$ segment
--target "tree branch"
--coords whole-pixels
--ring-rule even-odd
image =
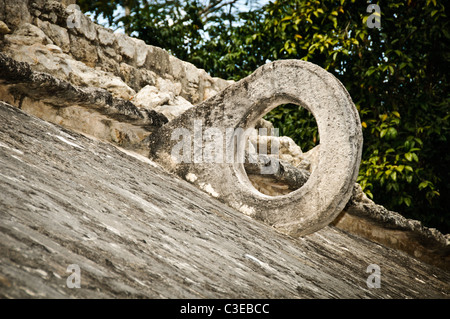
[[[211,13],[215,12],[219,10],[225,6],[236,4],[235,3],[240,0],[233,0],[226,2],[224,2],[221,0],[217,1],[213,1],[206,7],[202,10],[199,12],[200,16],[206,16]]]

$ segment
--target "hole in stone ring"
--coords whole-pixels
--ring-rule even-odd
[[[319,147],[319,134],[316,121],[311,112],[299,105],[290,103],[279,105],[256,122],[253,132],[248,139],[246,147],[247,154],[244,168],[248,178],[254,188],[261,193],[271,196],[279,196],[288,194],[298,189],[305,184],[317,164]]]

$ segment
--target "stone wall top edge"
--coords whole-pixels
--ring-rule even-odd
[[[218,92],[233,82],[212,76],[202,69],[198,68],[191,63],[180,59],[172,55],[163,48],[147,44],[142,40],[97,24],[84,14],[78,16],[70,5],[75,4],[75,0],[61,0],[57,1],[39,0],[34,1],[22,0],[4,0],[5,6],[0,7],[0,22],[4,22],[9,29],[8,33],[12,33],[23,24],[29,23],[42,28],[43,23],[54,29],[63,29],[70,37],[70,47],[75,40],[80,45],[85,45],[98,53],[89,61],[83,61],[80,53],[72,51],[68,52],[73,58],[86,64],[91,67],[99,68],[105,71],[118,70],[115,75],[120,75],[120,64],[124,63],[138,70],[148,70],[155,72],[157,76],[179,82],[185,87],[191,79],[197,80],[198,90],[203,91],[198,93],[199,99],[192,99],[192,103],[198,103],[209,97],[207,92],[203,92],[208,86],[214,92]],[[119,56],[110,59],[107,53]],[[0,34],[0,43],[2,42],[5,34]],[[78,23],[73,19],[79,19]]]

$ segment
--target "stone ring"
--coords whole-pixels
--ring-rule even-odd
[[[297,237],[316,231],[332,222],[343,209],[350,198],[358,173],[361,157],[363,140],[360,120],[356,108],[344,86],[331,74],[315,64],[298,60],[281,60],[261,66],[251,75],[233,84],[214,96],[182,114],[150,136],[150,157],[168,170],[179,175],[205,191],[243,213],[267,223],[281,232]],[[207,143],[201,144],[201,134],[211,133],[211,128],[215,128],[216,135],[223,137],[223,155],[231,146],[235,154],[245,148],[245,139],[236,140],[236,134],[227,134],[231,130],[253,128],[258,120],[277,106],[288,103],[298,104],[311,112],[316,120],[320,137],[319,159],[316,167],[304,185],[291,193],[279,196],[269,196],[261,193],[254,188],[248,178],[242,162],[225,160],[226,156],[221,156],[223,161],[205,161],[204,154]],[[173,149],[184,148],[184,161],[174,158]],[[181,147],[176,135],[181,133],[190,135]],[[210,134],[206,134],[209,138],[218,140]]]

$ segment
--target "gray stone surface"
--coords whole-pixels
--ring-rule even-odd
[[[26,96],[59,107],[66,107],[70,105],[76,104],[95,109],[100,113],[104,114],[113,118],[121,118],[125,121],[134,122],[138,125],[149,127],[153,126],[159,127],[168,121],[165,116],[154,111],[137,108],[134,104],[129,101],[118,98],[114,98],[108,91],[94,87],[84,88],[75,86],[65,81],[46,73],[38,72],[33,71],[28,63],[18,62],[12,59],[0,52],[0,80],[5,84],[9,85],[9,90],[14,92],[19,95]]]
[[[147,45],[142,41],[122,34],[118,34],[96,25],[86,16],[77,11],[77,6],[65,7],[75,2],[73,0],[61,1],[40,0],[36,1],[20,0],[1,0],[0,5],[0,49],[14,59],[31,64],[35,71],[46,72],[69,81],[73,84],[100,87],[124,98],[132,99],[135,94],[147,85],[154,85],[157,78],[175,86],[182,84],[182,90],[176,94],[194,104],[204,101],[231,83],[218,78],[213,78],[193,65],[170,56],[168,52],[160,48]],[[44,46],[50,42],[61,50],[49,50]],[[112,77],[117,85],[110,85]],[[174,113],[180,113],[175,104]],[[72,69],[67,71],[67,65]],[[84,68],[78,64],[84,64]]]
[[[307,181],[310,176],[310,172],[306,170],[296,168],[291,165],[287,162],[280,160],[276,157],[272,157],[265,155],[259,155],[256,161],[251,162],[246,159],[244,166],[247,175],[253,175],[264,176],[272,180],[277,182],[281,182],[286,185],[287,185],[289,190],[293,191],[303,186]],[[277,168],[270,174],[260,175],[266,165],[272,165]],[[275,166],[271,161],[276,161],[278,162]]]
[[[62,126],[71,131],[59,130],[65,133],[54,139],[42,139],[48,135],[29,131],[30,126],[17,125],[18,132],[9,131],[11,126],[4,127],[5,139],[0,139],[0,154],[9,154],[4,162],[14,161],[5,166],[0,166],[0,173],[5,176],[6,168],[13,168],[17,158],[29,160],[34,170],[23,169],[27,166],[17,166],[18,172],[29,172],[31,184],[20,184],[28,175],[22,173],[10,189],[11,180],[0,178],[1,189],[8,189],[5,194],[10,194],[11,190],[19,190],[20,201],[17,197],[0,196],[0,218],[15,215],[12,220],[17,223],[11,228],[3,227],[0,232],[6,241],[1,240],[0,265],[8,265],[8,276],[0,275],[0,287],[9,289],[6,296],[55,296],[54,291],[65,292],[60,296],[126,296],[130,282],[123,273],[107,272],[107,286],[91,282],[86,291],[79,293],[67,291],[63,283],[68,275],[65,271],[65,260],[59,261],[51,254],[39,259],[42,247],[38,243],[42,237],[36,237],[36,230],[62,247],[61,253],[87,257],[101,269],[110,265],[108,261],[103,262],[104,252],[103,242],[94,241],[88,246],[74,244],[71,237],[63,236],[64,232],[81,234],[88,229],[94,229],[102,235],[101,229],[91,224],[86,229],[83,223],[80,229],[61,228],[52,222],[45,223],[52,218],[57,219],[62,210],[62,216],[82,216],[74,214],[70,206],[64,206],[65,202],[78,203],[83,211],[90,211],[82,202],[87,197],[86,203],[91,203],[104,196],[90,197],[77,185],[85,185],[82,178],[68,184],[58,178],[71,180],[71,176],[84,176],[83,171],[90,174],[89,183],[100,180],[114,181],[121,178],[126,180],[121,186],[128,191],[140,188],[128,184],[128,179],[137,178],[144,187],[138,191],[139,196],[149,202],[151,195],[158,199],[154,204],[175,219],[183,220],[186,210],[190,219],[196,212],[183,197],[193,197],[196,207],[212,207],[204,203],[205,197],[183,182],[167,176],[162,170],[147,172],[147,166],[152,163],[140,156],[138,162],[120,153],[109,153],[117,149],[111,146],[87,140],[73,132],[79,132],[147,156],[150,149],[146,139],[166,121],[158,112],[162,113],[172,120],[191,107],[215,95],[233,82],[217,78],[213,78],[193,65],[171,56],[163,49],[145,45],[142,41],[126,37],[119,44],[113,31],[95,25],[82,15],[79,26],[69,27],[68,23],[70,16],[74,17],[73,5],[69,11],[65,6],[75,3],[75,0],[50,1],[46,0],[0,0],[0,99],[28,113]],[[353,195],[345,208],[333,222],[334,227],[326,227],[318,233],[328,239],[334,238],[347,245],[355,256],[361,255],[358,249],[371,250],[368,254],[373,257],[392,250],[379,249],[377,244],[361,244],[359,237],[351,236],[357,243],[345,238],[341,230],[367,238],[383,246],[407,253],[417,259],[439,267],[447,274],[450,269],[450,234],[444,235],[435,230],[426,228],[417,221],[405,219],[400,214],[390,211],[369,200],[355,183]],[[293,248],[299,241],[279,241],[279,234],[272,240],[266,239],[274,234],[273,229],[255,223],[263,228],[247,229],[247,217],[234,218],[235,210],[225,220],[237,222],[227,226],[220,222],[207,226],[196,221],[194,229],[200,232],[204,228],[219,234],[218,240],[226,240],[230,238],[238,242],[237,246],[214,244],[217,255],[212,254],[211,259],[219,256],[218,250],[224,251],[225,257],[218,258],[221,269],[235,265],[226,263],[225,259],[244,254],[243,260],[256,262],[261,257],[276,260],[275,251],[286,244],[301,257],[315,265],[331,263],[321,271],[314,272],[316,278],[306,288],[309,292],[298,296],[336,296],[333,289],[329,290],[323,274],[337,271],[333,260],[346,265],[351,265],[344,260],[347,256],[343,251],[339,255],[309,254],[300,248]],[[249,174],[249,179],[258,190],[273,196],[287,194],[297,187],[297,182],[304,179],[296,169],[300,168],[310,172],[316,170],[320,155],[320,146],[304,154],[297,145],[285,137],[280,137],[280,159],[288,162],[287,170],[271,176]],[[438,291],[447,293],[442,295],[448,297],[448,287],[436,283],[432,277],[440,271],[414,261],[413,269],[421,269],[422,277],[400,277],[401,285],[394,284],[394,289],[397,293],[402,285],[416,287],[417,281],[431,282],[433,294]],[[85,153],[81,158],[66,149],[62,155],[60,146],[72,142],[77,145],[69,136],[75,137],[93,148],[105,149],[106,155],[98,160],[108,164],[108,169],[91,160],[95,153]],[[123,199],[140,221],[133,220],[133,227],[142,222],[142,215],[135,212],[141,210],[126,193],[106,191],[104,198],[112,201],[111,209],[119,207],[116,198]],[[119,245],[115,248],[121,257],[112,261],[131,273],[136,273],[137,283],[151,280],[123,259],[123,242],[106,236],[110,243]],[[213,269],[211,278],[206,275],[208,266],[214,267],[208,258],[193,264],[202,270],[201,282],[211,283],[221,274],[217,269]],[[147,270],[146,262],[151,264],[152,258],[147,255],[147,247],[138,241],[137,250],[132,250],[138,257],[140,267]],[[171,246],[161,237],[157,237],[165,248],[173,247],[167,254],[159,254],[171,262],[180,255],[186,263],[188,253],[179,254],[175,246]],[[192,249],[187,251],[209,256],[207,252],[198,247],[196,241],[191,242],[178,232],[171,232],[172,243],[177,243],[177,238],[188,242]],[[225,296],[249,295],[250,290],[236,289],[214,294],[206,284],[207,296]],[[279,254],[283,259],[274,266],[279,274],[283,274],[283,260],[293,264],[287,268],[295,272],[297,259],[287,258],[283,249]],[[236,248],[254,239],[258,241],[264,237],[262,249],[252,250],[253,254]],[[17,143],[7,138],[17,138],[19,144],[34,135],[33,145],[27,145],[25,150],[9,150],[7,146]],[[145,86],[151,86],[158,96],[170,95],[165,102],[155,106],[154,96],[145,96]],[[401,253],[395,252],[394,262],[388,263],[387,271],[391,271],[393,263],[399,263],[403,272],[407,267]],[[28,205],[6,213],[3,209],[16,200],[18,204],[24,197]],[[27,187],[36,187],[44,189],[49,185],[49,193],[39,194],[37,202],[35,194],[27,193]],[[320,244],[315,236],[307,236],[315,243],[306,242],[317,249],[334,250],[329,246]],[[423,293],[424,287],[420,285],[415,294],[410,291],[400,296],[430,296],[432,293]],[[213,200],[215,210],[209,216],[223,210],[229,212],[228,208]],[[353,278],[347,270],[339,280],[352,282]],[[51,176],[44,175],[48,163],[55,164]],[[125,159],[134,161],[122,170],[122,166],[116,163]],[[176,291],[193,291],[182,285],[186,282],[172,281],[181,287]],[[162,229],[145,223],[144,229],[149,232]],[[170,218],[170,226],[189,228]],[[392,296],[384,293],[365,293],[361,296]],[[174,190],[169,191],[162,181],[170,180]],[[48,145],[43,144],[56,142],[63,144],[55,144],[58,150],[50,150]],[[140,178],[160,181],[150,186]],[[281,285],[287,282],[284,274],[280,283],[275,285],[280,292]],[[56,207],[56,212],[44,213],[45,207]],[[175,272],[176,266],[164,274],[171,278]],[[212,186],[204,185],[203,190],[214,194]],[[92,186],[94,192],[101,194],[104,188]],[[11,124],[20,117],[12,111]],[[163,296],[181,296],[172,290]],[[270,292],[264,291],[257,296],[274,296]],[[50,276],[52,267],[56,267],[55,278]],[[157,287],[162,287],[170,281],[164,279]],[[184,205],[179,216],[173,211]],[[128,235],[136,239],[137,234],[127,230]],[[98,214],[95,203],[90,214]],[[40,268],[47,260],[51,260],[48,267]],[[338,234],[332,236],[327,232],[329,228]],[[22,224],[24,233],[15,233]],[[22,284],[24,278],[31,278],[30,283]],[[248,268],[238,268],[238,272],[248,272]],[[146,186],[150,189],[150,197],[145,195]],[[168,192],[167,199],[157,192]],[[294,287],[292,276],[287,287]],[[122,216],[120,211],[114,211],[113,216]],[[190,174],[188,180],[194,181],[196,176]],[[251,274],[249,279],[252,284],[256,277]],[[239,280],[246,280],[245,275],[239,275]],[[157,296],[146,291],[144,296]],[[263,232],[254,238],[254,231]],[[202,289],[201,285],[195,289],[196,294]],[[219,284],[226,285],[227,281],[219,280]],[[159,264],[153,268],[159,270],[163,267]],[[124,53],[137,52],[131,57]],[[239,236],[240,227],[246,230]],[[145,98],[136,98],[140,92]],[[152,247],[161,247],[156,241]],[[316,294],[308,293],[312,291],[321,291]],[[263,251],[271,252],[267,257]],[[253,285],[261,291],[259,284]],[[82,151],[73,145],[75,151]],[[141,296],[136,293],[127,296]],[[51,193],[54,197],[44,197]],[[37,211],[37,215],[27,216]],[[362,275],[358,272],[358,282]],[[268,282],[275,283],[272,277]],[[49,151],[43,156],[45,148]],[[46,129],[51,126],[42,124]],[[131,168],[135,164],[139,168]],[[113,165],[111,158],[116,160]],[[100,200],[99,205],[105,204]],[[125,287],[123,291],[118,287]]]
[[[0,51],[15,60],[28,63],[27,73],[22,73],[19,82],[14,77],[18,74],[10,69],[0,71],[0,99],[48,121],[146,155],[148,151],[147,139],[150,133],[161,124],[161,116],[147,116],[157,101],[151,96],[140,100],[137,95],[145,92],[145,86],[151,86],[158,91],[158,96],[170,95],[165,104],[156,106],[154,111],[162,113],[172,120],[194,104],[213,96],[233,82],[211,77],[191,64],[171,56],[163,49],[147,46],[140,40],[125,41],[137,51],[136,57],[125,63],[119,49],[115,34],[110,30],[92,24],[83,17],[84,22],[74,28],[68,26],[68,20],[75,7],[67,11],[65,6],[75,3],[75,0],[50,1],[0,0]],[[352,198],[345,209],[333,222],[337,227],[365,237],[387,246],[404,251],[419,259],[448,270],[450,266],[450,234],[444,235],[433,229],[426,228],[417,221],[408,220],[368,200],[359,190]],[[298,146],[286,137],[280,137],[280,158],[296,168],[312,171],[316,170],[321,146],[303,154]],[[284,195],[294,190],[298,173],[294,169],[293,174],[285,174],[268,176],[248,174],[249,179],[260,192],[273,196]],[[70,48],[84,52],[84,64],[71,54]],[[292,182],[285,178],[293,177]]]
[[[341,214],[336,219],[333,224],[340,228],[355,234],[359,235],[386,246],[403,251],[421,260],[446,270],[450,272],[450,234],[442,234],[437,229],[425,227],[420,221],[408,219],[396,212],[390,211],[384,207],[375,203],[364,194],[360,185],[355,183],[352,197]]]
[[[297,60],[284,60],[266,64],[259,68],[250,76],[228,87],[208,100],[185,112],[150,136],[151,144],[150,156],[167,169],[192,182],[211,194],[223,200],[239,211],[266,222],[281,231],[294,236],[298,236],[316,231],[332,222],[348,202],[358,173],[362,147],[362,132],[358,113],[348,93],[340,82],[333,76],[318,66],[311,63]],[[215,160],[209,163],[202,157],[207,143],[201,135],[211,128],[218,130],[221,135],[219,142],[222,154],[232,151],[230,146],[234,143],[234,135],[227,134],[227,130],[244,129],[253,128],[261,117],[279,105],[287,103],[301,105],[310,111],[316,119],[320,136],[319,160],[316,168],[302,187],[291,193],[281,196],[272,197],[258,192],[249,180],[242,163],[236,160],[227,161],[224,155],[222,160]],[[181,141],[189,144],[186,150],[187,159],[174,158],[173,153],[180,143],[179,138],[173,136],[174,132],[179,132],[182,127],[190,133],[190,140]],[[244,138],[236,145],[236,150],[244,150],[246,143]]]
[[[4,0],[0,0],[0,20],[4,21],[11,29],[21,24],[31,22],[32,17],[28,9],[28,0],[24,1]]]
[[[192,185],[168,174],[146,158],[119,149],[111,145],[85,137],[29,115],[0,101],[0,298],[134,298],[138,297],[161,298],[450,298],[450,273],[417,260],[399,251],[387,248],[330,226],[305,237],[294,238],[281,234],[266,224],[250,218],[209,196]],[[381,270],[381,288],[368,289],[366,281],[369,275],[366,271],[369,264],[378,264]],[[66,268],[74,263],[81,268],[81,289],[69,289],[65,283],[71,273]]]

